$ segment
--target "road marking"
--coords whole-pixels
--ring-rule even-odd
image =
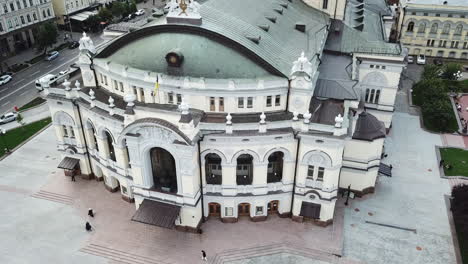
[[[47,66],[45,67],[47,68],[49,68],[54,65],[50,64]]]
[[[8,94],[0,98],[0,102],[1,101],[13,94],[23,89],[29,85],[35,83],[35,80],[28,82],[16,90],[11,92]],[[76,60],[77,58],[75,57],[71,59],[62,64],[57,67],[53,69],[48,72],[49,73],[58,69],[66,64],[70,63],[71,62]]]
[[[37,71],[33,73],[30,75],[34,75],[41,72],[42,71]]]
[[[18,84],[19,83],[25,80],[26,79],[22,79],[16,82],[11,84],[12,85]]]
[[[10,101],[8,101],[0,106],[2,106],[2,107],[10,103]]]
[[[28,91],[26,91],[22,93],[21,92],[20,96],[24,95],[28,93]]]

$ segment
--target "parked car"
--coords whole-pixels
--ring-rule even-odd
[[[44,83],[50,84],[56,81],[59,77],[58,75],[48,74],[44,76],[43,76],[37,80],[35,82],[36,89],[39,89],[37,90],[41,91],[45,88],[42,87],[42,83],[46,82]]]
[[[438,66],[439,66],[443,65],[443,61],[440,59],[434,59],[433,63]]]
[[[68,47],[70,49],[74,49],[78,47],[80,46],[78,45],[80,45],[78,41],[74,41],[70,43]]]
[[[153,7],[152,12],[153,17],[159,17],[164,15],[165,14],[164,11],[158,8],[154,8]]]
[[[47,54],[46,60],[48,61],[51,61],[55,59],[59,56],[59,52],[57,51],[52,51],[48,53]]]
[[[8,74],[4,74],[6,75],[1,75],[0,78],[0,85],[3,85],[7,83],[12,80],[12,76]]]
[[[418,54],[417,60],[417,64],[421,65],[425,65],[426,63],[426,56],[422,54],[420,54],[419,56]]]
[[[140,16],[145,14],[145,11],[142,9],[141,9],[137,11],[136,10],[135,15]]]
[[[10,112],[5,114],[0,117],[0,124],[5,124],[16,120],[18,114],[16,113]]]
[[[7,83],[12,80],[12,79],[11,75],[4,75],[0,77],[0,85],[3,85]]]
[[[413,64],[414,62],[414,57],[410,55],[409,54],[407,58],[408,64]]]

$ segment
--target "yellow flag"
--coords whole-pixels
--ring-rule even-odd
[[[154,90],[154,95],[156,96],[157,93],[159,88],[159,82],[158,75],[157,77]]]

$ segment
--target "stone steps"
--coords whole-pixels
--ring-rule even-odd
[[[48,192],[49,191],[40,190],[40,191],[31,195],[31,197],[47,200],[54,202],[61,203],[67,205],[72,205],[73,203],[73,198],[70,196],[65,195],[56,193]]]
[[[213,264],[221,264],[239,260],[249,259],[257,257],[285,253],[293,255],[297,255],[308,258],[317,260],[326,261],[332,263],[338,263],[340,258],[336,256],[329,253],[313,249],[303,247],[296,245],[285,243],[275,243],[277,244],[272,244],[261,246],[243,249],[235,249],[224,251],[216,255],[214,259],[210,262]]]
[[[452,177],[450,178],[449,179],[449,183],[452,188],[455,186],[460,185],[468,185],[468,179],[464,178]]]
[[[94,244],[90,244],[80,250],[81,252],[97,256],[103,257],[110,260],[115,261],[119,263],[132,264],[164,264],[166,263],[158,260],[143,256],[130,253],[100,245]]]

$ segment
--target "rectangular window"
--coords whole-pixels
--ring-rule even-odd
[[[168,94],[168,102],[169,104],[173,104],[174,102],[173,93],[171,92],[169,93]]]
[[[411,15],[416,15],[416,12],[412,12]]]
[[[8,13],[8,9],[6,4],[3,4],[3,10],[5,14]]]
[[[244,108],[244,98],[243,97],[239,97],[238,100],[238,108]]]
[[[219,97],[219,111],[222,112],[224,111],[224,99],[223,97]]]
[[[370,89],[366,89],[365,100],[367,103],[369,99]]]
[[[371,70],[373,67],[374,69],[374,65],[370,65]]]
[[[247,100],[247,108],[252,108],[253,106],[253,97],[248,97]]]
[[[29,0],[30,7],[31,6],[33,6],[34,5],[33,0]]]
[[[29,24],[31,21],[31,19],[30,14],[27,14],[27,20]]]
[[[323,0],[322,10],[323,9],[327,9],[328,7],[328,0]]]
[[[64,137],[68,137],[68,135],[67,126],[63,125],[62,124],[62,129],[63,135]]]
[[[14,11],[15,9],[14,4],[12,3],[10,3],[10,11]]]
[[[436,17],[440,17],[440,14],[436,14]]]
[[[386,70],[386,66],[382,66],[383,71],[385,68]]]
[[[380,69],[380,65],[376,65],[376,69]]]
[[[464,42],[463,47],[465,50],[467,48],[468,42]]]
[[[25,20],[23,16],[20,16],[20,17],[22,24],[25,24]]]
[[[180,105],[182,101],[182,97],[181,94],[177,94],[177,105]]]
[[[113,80],[114,88],[116,90],[118,90],[118,84],[116,80]]]
[[[119,82],[120,91],[123,92],[124,92],[124,90],[123,83],[121,82]]]
[[[281,96],[280,95],[276,95],[275,100],[275,106],[280,106],[281,104]]]
[[[71,138],[75,138],[75,135],[74,130],[71,126],[70,129],[70,136]]]
[[[25,9],[27,7],[27,3],[26,0],[23,0],[23,5]]]
[[[210,97],[210,111],[215,111],[215,97]]]
[[[318,170],[317,181],[323,181],[324,175],[324,171],[325,169],[323,167],[319,167]]]
[[[428,16],[428,13],[424,13],[424,16]]]
[[[453,15],[452,14],[448,14],[448,17],[453,17]]]
[[[314,166],[310,166],[309,164],[308,169],[307,178],[312,179],[314,175]]]
[[[104,76],[104,82],[106,86],[108,85],[107,78],[107,76]]]
[[[267,96],[266,103],[266,107],[271,107],[272,105],[272,96]]]
[[[17,9],[21,9],[21,5],[19,1],[16,1]]]
[[[2,23],[0,23],[0,32],[4,31]]]
[[[380,95],[380,90],[377,90],[376,93],[374,101],[375,104],[378,104]]]

